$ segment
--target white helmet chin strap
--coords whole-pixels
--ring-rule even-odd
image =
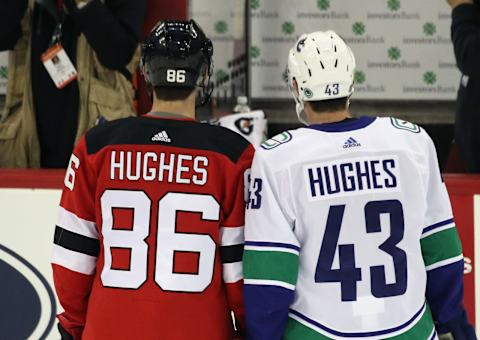
[[[304,106],[303,102],[297,102],[296,107],[297,116],[299,121],[303,124],[307,126],[310,125],[307,121],[306,117],[306,113],[304,110]]]
[[[309,125],[307,118],[306,112],[304,110],[304,103],[298,96],[294,95],[294,97],[296,104],[296,111],[298,119],[301,123],[307,126]]]

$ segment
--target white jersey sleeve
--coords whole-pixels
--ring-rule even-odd
[[[464,261],[460,239],[457,231],[447,190],[439,169],[436,152],[433,142],[427,134],[426,139],[426,153],[428,160],[426,176],[426,198],[427,205],[424,224],[422,232],[421,241],[422,254],[427,272],[427,278],[426,295],[434,320],[440,323],[446,323],[458,317],[463,311],[462,303],[463,295],[463,279]]]
[[[298,257],[300,249],[299,243],[293,231],[295,224],[291,207],[288,200],[291,195],[287,173],[270,168],[268,163],[264,157],[264,149],[256,153],[252,167],[249,201],[247,205],[245,233],[244,272],[244,292],[247,327],[250,339],[280,339],[288,317],[289,307],[293,300],[298,271]],[[257,321],[264,320],[268,325]],[[262,316],[268,314],[267,318]]]
[[[443,179],[441,175],[438,163],[436,150],[433,142],[429,136],[425,132],[426,144],[427,168],[428,166],[426,186],[426,198],[428,202],[425,219],[426,223],[425,227],[434,225],[440,222],[453,219],[453,214],[447,190]]]

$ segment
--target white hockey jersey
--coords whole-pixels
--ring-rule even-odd
[[[362,117],[337,123],[316,125],[282,133],[264,143],[255,156],[251,176],[250,196],[246,215],[244,264],[246,316],[249,339],[386,339],[436,339],[433,321],[447,322],[461,306],[463,279],[463,257],[447,192],[439,170],[434,146],[429,136],[418,126],[398,119]]]

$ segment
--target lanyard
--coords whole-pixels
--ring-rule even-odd
[[[35,0],[36,3],[41,6],[54,18],[57,23],[53,32],[51,41],[49,46],[52,46],[60,42],[62,36],[63,30],[63,24],[65,16],[63,9],[59,11],[58,6],[56,0]]]
[[[55,45],[61,41],[61,39],[63,31],[63,19],[62,17],[62,21],[58,22],[54,30],[50,44],[50,46],[51,46]]]
[[[57,5],[57,1],[55,0],[36,0],[34,1],[48,11],[51,16],[58,22],[62,21],[61,20]]]

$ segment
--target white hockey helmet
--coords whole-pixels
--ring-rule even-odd
[[[339,36],[334,31],[318,32],[303,34],[289,53],[287,71],[289,88],[297,104],[296,107],[298,117],[301,122],[307,125],[304,109],[304,101],[321,101],[349,97],[354,93],[353,83],[354,85],[355,59],[353,52]]]

